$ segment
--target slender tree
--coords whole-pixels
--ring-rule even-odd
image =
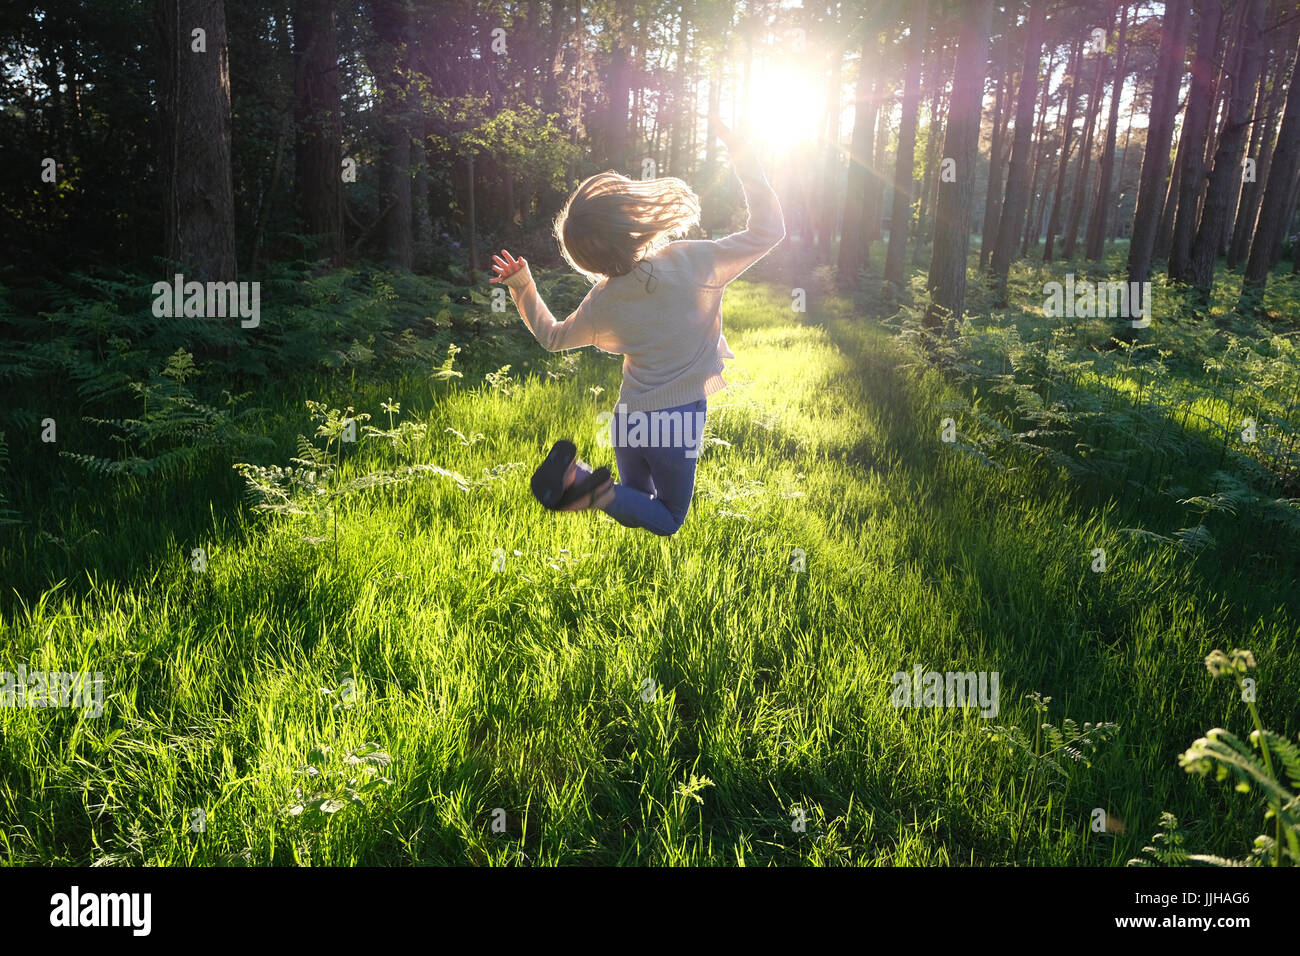
[[[1043,255],[1043,262],[1052,262],[1056,236],[1061,226],[1061,209],[1073,138],[1083,42],[1080,37],[1075,43],[1067,70],[1068,90],[1065,94],[1067,106],[1062,135],[1062,145]]]
[[[1080,149],[1072,198],[1066,222],[1062,245],[1062,257],[1068,260],[1075,257],[1078,236],[1084,212],[1093,153],[1097,118],[1103,91],[1105,52],[1104,48],[1097,53],[1084,121],[1083,135]]]
[[[1215,261],[1226,233],[1235,189],[1242,176],[1241,162],[1261,67],[1266,0],[1246,0],[1234,44],[1235,56],[1230,75],[1231,91],[1229,95],[1227,119],[1214,157],[1199,228],[1193,243],[1187,277],[1205,298],[1213,282]]]
[[[1296,83],[1296,73],[1293,68],[1286,100],[1286,105],[1262,202],[1258,222],[1244,274],[1239,311],[1249,313],[1261,307],[1269,270],[1276,260],[1291,214],[1292,194],[1297,171],[1300,166],[1300,83]],[[1300,65],[1300,47],[1292,61]]]
[[[868,66],[879,55],[877,37],[863,39],[855,99],[854,124],[851,140],[844,204],[844,217],[837,259],[837,280],[844,285],[852,284],[866,259],[871,239],[868,223],[868,185],[874,174],[874,137],[878,105],[873,95],[872,71]]]
[[[931,299],[925,318],[926,327],[938,328],[947,320],[959,320],[964,312],[967,263],[976,164],[981,124],[981,107],[986,75],[993,0],[970,0],[964,6],[963,27],[958,49],[943,149],[944,158],[952,163],[953,177],[940,176],[932,255],[927,284]]]
[[[1017,100],[1015,127],[1006,191],[990,266],[998,302],[1004,305],[1009,271],[1028,203],[1031,141],[1047,4],[1045,0],[1031,0],[1025,38],[1022,74]]]
[[[1180,178],[1168,266],[1169,278],[1185,282],[1191,278],[1191,248],[1195,236],[1200,200],[1205,183],[1204,149],[1213,119],[1212,75],[1218,70],[1216,56],[1221,46],[1220,31],[1224,13],[1222,0],[1207,0],[1198,6],[1196,51],[1192,66],[1192,79],[1181,137],[1188,145]]]
[[[1004,29],[996,44],[998,52],[997,83],[993,110],[990,151],[990,161],[981,236],[979,268],[981,272],[987,269],[995,242],[1003,191],[1003,171],[1006,159],[1006,134],[1009,124],[1011,79],[1009,75],[1010,39],[1008,30]]]
[[[888,248],[886,256],[885,279],[896,287],[903,287],[907,243],[913,203],[915,147],[921,86],[921,64],[926,40],[928,13],[928,0],[917,0],[912,7],[909,27],[908,50],[898,142],[895,164],[893,200]]]
[[[231,156],[231,100],[224,0],[156,0],[155,21],[160,51],[158,81],[163,197],[164,255],[197,280],[234,281],[237,272],[234,221],[234,198]]]
[[[1178,91],[1183,71],[1185,36],[1189,10],[1189,0],[1167,0],[1156,69],[1146,144],[1139,181],[1137,204],[1129,253],[1128,270],[1130,282],[1145,282],[1149,278],[1156,238],[1165,176],[1169,162],[1169,150],[1178,102]]]
[[[296,111],[295,180],[298,208],[304,232],[318,241],[313,254],[339,266],[343,259],[343,205],[342,126],[335,0],[297,0],[293,8]]]
[[[1117,138],[1119,109],[1127,73],[1127,3],[1122,1],[1119,5],[1119,30],[1106,133],[1099,165],[1099,179],[1095,203],[1089,220],[1085,243],[1085,258],[1095,262],[1102,257],[1113,192],[1112,185]]]

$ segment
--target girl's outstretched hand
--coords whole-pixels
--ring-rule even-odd
[[[488,280],[492,283],[498,283],[503,281],[523,269],[527,261],[521,257],[517,259],[506,250],[502,248],[501,255],[493,255],[493,268],[497,275]]]
[[[714,117],[714,123],[716,132],[719,139],[725,146],[733,164],[752,151],[750,145],[744,137],[730,128],[718,118]]]

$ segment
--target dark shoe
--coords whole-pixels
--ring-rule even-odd
[[[555,443],[544,461],[535,471],[531,480],[531,489],[534,495],[542,505],[552,510],[557,509],[566,492],[565,479],[576,458],[576,446],[571,440],[560,440]]]
[[[583,481],[575,482],[564,495],[556,509],[570,511],[586,510],[594,507],[607,487],[612,487],[609,468],[602,467],[597,469]]]

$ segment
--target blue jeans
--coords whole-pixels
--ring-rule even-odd
[[[619,481],[614,487],[614,498],[604,511],[626,527],[647,529],[658,535],[669,536],[679,530],[686,518],[693,494],[696,467],[707,410],[707,398],[678,406],[651,412],[615,412],[610,424],[611,442],[615,450]]]

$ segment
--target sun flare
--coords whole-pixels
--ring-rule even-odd
[[[756,73],[753,83],[749,134],[757,141],[780,155],[818,140],[824,95],[823,85],[797,64],[781,62],[766,65]]]

